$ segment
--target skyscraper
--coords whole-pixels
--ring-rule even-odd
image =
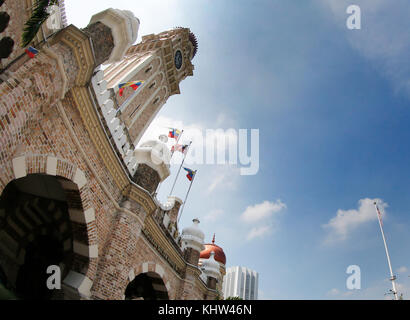
[[[226,270],[226,274],[223,281],[223,290],[224,298],[233,297],[239,297],[245,300],[258,300],[258,282],[259,274],[255,271],[252,270],[245,267],[235,266],[236,267],[231,267]]]

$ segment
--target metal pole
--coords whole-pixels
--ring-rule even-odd
[[[169,196],[171,196],[173,192],[176,182],[180,173],[181,169],[183,165],[187,154],[192,143],[192,141],[191,141],[185,154],[184,155],[183,161],[182,162],[180,166],[177,174],[175,179],[171,190]]]
[[[158,185],[154,194],[157,195],[158,193],[158,189],[161,187],[162,183],[161,181]],[[183,129],[181,132],[181,133],[178,138],[176,144],[178,144],[179,140],[181,137],[184,131]],[[173,155],[175,151],[176,150],[172,151],[170,159],[171,160]]]
[[[198,170],[194,171],[194,174],[190,184],[189,188],[182,206],[180,214],[177,222],[179,223],[179,221],[182,215],[185,205],[186,202],[191,189],[193,183],[196,176],[197,171]]]
[[[376,202],[374,202],[375,207],[377,212],[379,223],[380,228],[384,244],[390,273],[391,278],[390,279],[392,283],[393,293],[395,297],[395,300],[398,300],[398,294],[396,288],[395,280],[396,278],[393,273],[392,269],[391,262],[390,258],[386,241],[381,220],[381,215]]]

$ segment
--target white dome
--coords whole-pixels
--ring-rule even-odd
[[[202,268],[203,272],[206,276],[218,279],[220,275],[219,264],[215,259],[214,256],[215,256],[215,252],[212,251],[209,259],[203,259],[202,262]]]
[[[191,248],[195,250],[201,252],[204,248],[204,244],[203,246],[205,236],[203,232],[199,229],[198,224],[200,223],[198,219],[194,219],[193,221],[193,225],[189,227],[187,227],[183,229],[181,237],[182,241],[182,247],[183,251],[186,248]]]

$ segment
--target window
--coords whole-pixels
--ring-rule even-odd
[[[152,66],[149,66],[145,71],[145,73],[147,73],[151,71],[152,70]]]
[[[149,89],[151,89],[155,86],[156,82],[153,82],[149,87]]]
[[[132,118],[136,111],[139,109],[140,105],[140,103],[133,111],[130,115],[130,118]]]

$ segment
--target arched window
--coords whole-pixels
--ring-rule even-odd
[[[137,276],[133,281],[129,283],[125,291],[125,300],[169,300],[168,291],[161,277],[157,273],[153,272],[149,272],[147,273],[143,273]]]
[[[152,65],[148,67],[145,71],[145,73],[147,73],[151,71],[152,69]]]
[[[156,84],[156,82],[154,82],[149,86],[149,89],[155,88],[154,87]]]

